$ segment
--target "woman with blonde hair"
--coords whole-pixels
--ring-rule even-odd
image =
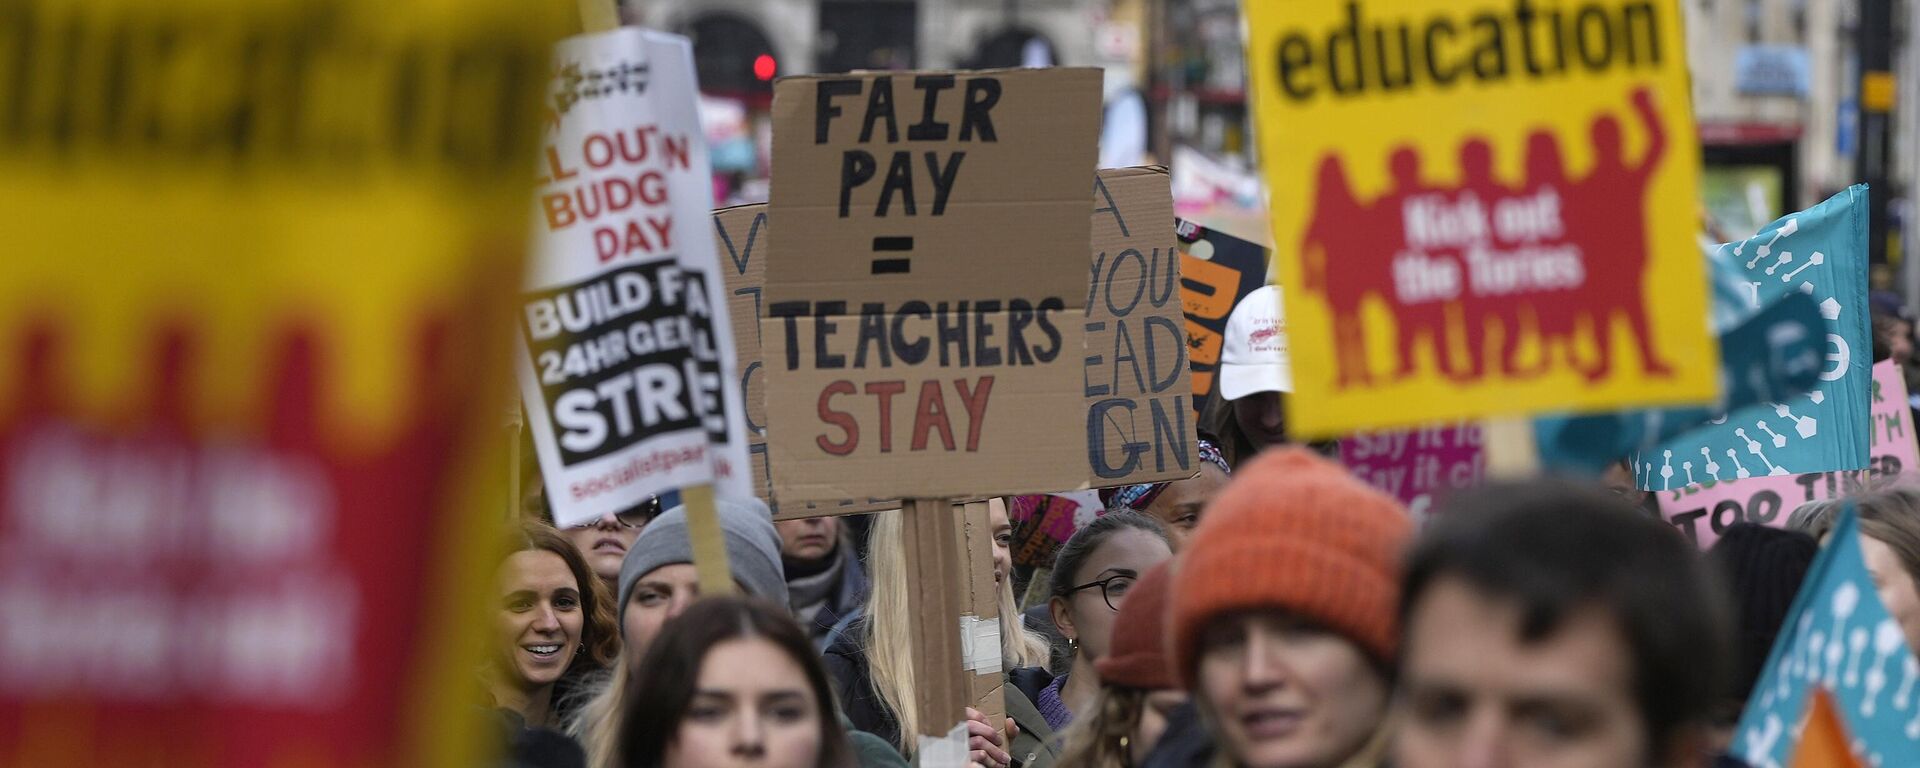
[[[873,588],[863,612],[827,651],[824,658],[838,697],[855,728],[886,739],[910,758],[915,747],[913,736],[921,731],[914,704],[917,700],[908,633],[910,623],[909,586],[912,582],[904,558],[902,514],[897,511],[878,513],[869,536],[867,562]],[[1011,588],[1010,525],[1002,499],[989,501],[995,577],[999,590],[1003,668],[1046,665],[1049,654],[1046,641],[1020,624]],[[982,748],[981,740],[995,741],[986,734],[1000,732],[994,725],[974,720],[976,763],[1029,765],[1049,754],[1030,726],[1045,727],[1036,709],[1009,685],[1007,699],[1009,714],[1020,729],[1011,754],[993,744],[992,750]]]

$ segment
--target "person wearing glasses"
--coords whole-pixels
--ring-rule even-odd
[[[1168,715],[1187,702],[1187,696],[1174,679],[1164,643],[1170,570],[1174,563],[1171,559],[1149,570],[1135,583],[1117,617],[1109,654],[1096,665],[1103,683],[1094,703],[1059,737],[1064,745],[1056,765],[1131,768],[1138,766],[1164,733]]]
[[[1016,669],[1009,673],[1009,684],[1021,689],[1032,698],[1049,727],[1058,732],[1072,721],[1074,711],[1087,711],[1102,685],[1095,665],[1109,653],[1116,615],[1128,592],[1141,575],[1172,556],[1168,533],[1158,520],[1138,512],[1120,511],[1104,515],[1076,531],[1060,549],[1049,577],[1049,610],[1058,629],[1067,640],[1070,657],[1066,673],[1040,684],[1046,672],[1038,668]]]
[[[617,513],[608,513],[583,524],[564,529],[563,533],[585,557],[593,572],[605,585],[609,592],[617,591],[620,570],[627,553],[643,528],[662,512],[658,497],[650,497],[639,504]]]

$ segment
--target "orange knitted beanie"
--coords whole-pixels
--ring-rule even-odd
[[[1397,606],[1402,555],[1414,528],[1401,504],[1358,480],[1342,467],[1301,448],[1289,447],[1267,451],[1236,471],[1229,485],[1208,505],[1201,523],[1184,548],[1173,578],[1169,620],[1176,672],[1188,689],[1193,685],[1202,629],[1215,617],[1248,610],[1276,609],[1309,619],[1345,636],[1380,663],[1390,662],[1395,652]]]
[[[1164,562],[1150,569],[1137,580],[1127,595],[1116,617],[1108,655],[1095,662],[1101,682],[1152,691],[1176,688],[1177,684],[1170,662],[1165,653],[1165,624],[1170,581],[1169,570],[1170,562]]]

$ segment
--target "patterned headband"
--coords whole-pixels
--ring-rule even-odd
[[[1142,511],[1170,485],[1171,481],[1133,485],[1101,490],[1099,494],[1108,511],[1124,510]],[[1208,440],[1198,439],[1197,443],[1199,456],[1202,461],[1216,467],[1226,474],[1231,474],[1231,470],[1220,450]]]

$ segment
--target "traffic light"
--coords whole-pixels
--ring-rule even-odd
[[[769,39],[756,23],[744,17],[726,13],[714,13],[697,18],[688,26],[688,34],[694,45],[695,63],[702,91],[712,94],[735,97],[771,96],[771,82],[779,73],[779,66]]]

